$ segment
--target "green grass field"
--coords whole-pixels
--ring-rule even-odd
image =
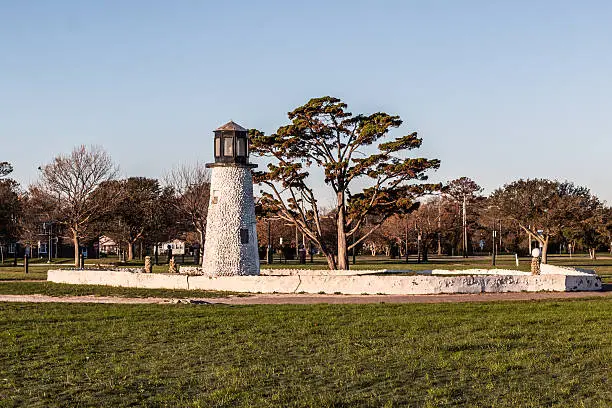
[[[546,406],[608,407],[612,405],[612,335],[612,300],[589,300],[453,304],[256,306],[41,304],[0,304],[0,406],[48,407],[53,406],[190,406],[194,407],[269,406],[351,407],[356,406],[425,406],[539,407]]]
[[[230,295],[239,296],[250,296],[247,294],[242,294],[231,292],[192,290],[160,289],[145,289],[118,287],[95,285],[83,285],[61,284],[43,281],[38,282],[8,281],[0,282],[0,294],[11,295],[31,295],[36,294],[59,297],[68,296],[105,296],[129,298],[144,298],[148,297],[169,298],[209,298],[226,297]]]

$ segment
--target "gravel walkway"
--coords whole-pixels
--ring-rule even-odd
[[[177,304],[181,303],[206,304],[244,305],[261,304],[319,304],[323,303],[334,304],[398,303],[440,303],[463,302],[517,301],[556,299],[568,299],[592,297],[612,297],[612,291],[604,291],[600,292],[535,292],[468,294],[438,295],[330,295],[308,294],[255,294],[247,297],[203,298],[174,299],[162,298],[134,298],[91,296],[75,296],[57,297],[41,295],[0,295],[0,302],[64,303],[95,303],[118,304]]]

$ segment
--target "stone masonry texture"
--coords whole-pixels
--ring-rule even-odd
[[[252,176],[250,168],[246,166],[236,165],[228,166],[214,166],[211,170],[211,192],[207,220],[206,235],[202,268],[207,274],[219,276],[258,275],[260,267],[258,250]],[[246,234],[248,237],[248,243],[243,243]]]

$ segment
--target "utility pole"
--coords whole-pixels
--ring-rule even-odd
[[[442,196],[440,196],[438,202],[438,209],[437,230],[438,228],[437,237],[437,241],[438,246],[437,251],[438,256],[442,255],[441,238],[441,208]]]
[[[270,264],[273,262],[272,246],[271,239],[271,221],[268,217],[267,222],[267,263]]]
[[[468,248],[467,227],[467,215],[466,217],[467,210],[466,212],[467,200],[466,196],[464,193],[463,200],[463,212],[462,210],[463,216],[463,257],[466,258],[468,257],[467,250],[468,252]]]
[[[298,227],[296,223],[295,225],[295,239],[296,255],[296,259],[299,260],[299,242]]]
[[[495,227],[496,223],[494,219],[493,223],[492,240],[492,265],[495,266],[496,264],[496,244],[497,246],[496,237],[496,232]]]
[[[421,233],[422,232],[418,231],[417,240],[417,263],[420,264],[421,262]]]
[[[43,228],[47,229],[48,235],[48,246],[47,251],[48,259],[47,263],[50,264],[52,261],[52,222],[48,222],[43,224]]]
[[[408,222],[406,222],[405,227],[405,262],[407,263],[409,262],[408,245]]]

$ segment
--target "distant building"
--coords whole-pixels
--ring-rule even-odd
[[[163,254],[167,253],[169,247],[172,251],[172,255],[181,255],[186,254],[186,242],[182,240],[178,239],[174,239],[174,240],[162,243],[159,243],[157,249],[159,254]]]
[[[99,239],[99,248],[100,254],[111,255],[117,255],[118,253],[120,248],[118,244],[113,240],[109,237],[103,235]]]

